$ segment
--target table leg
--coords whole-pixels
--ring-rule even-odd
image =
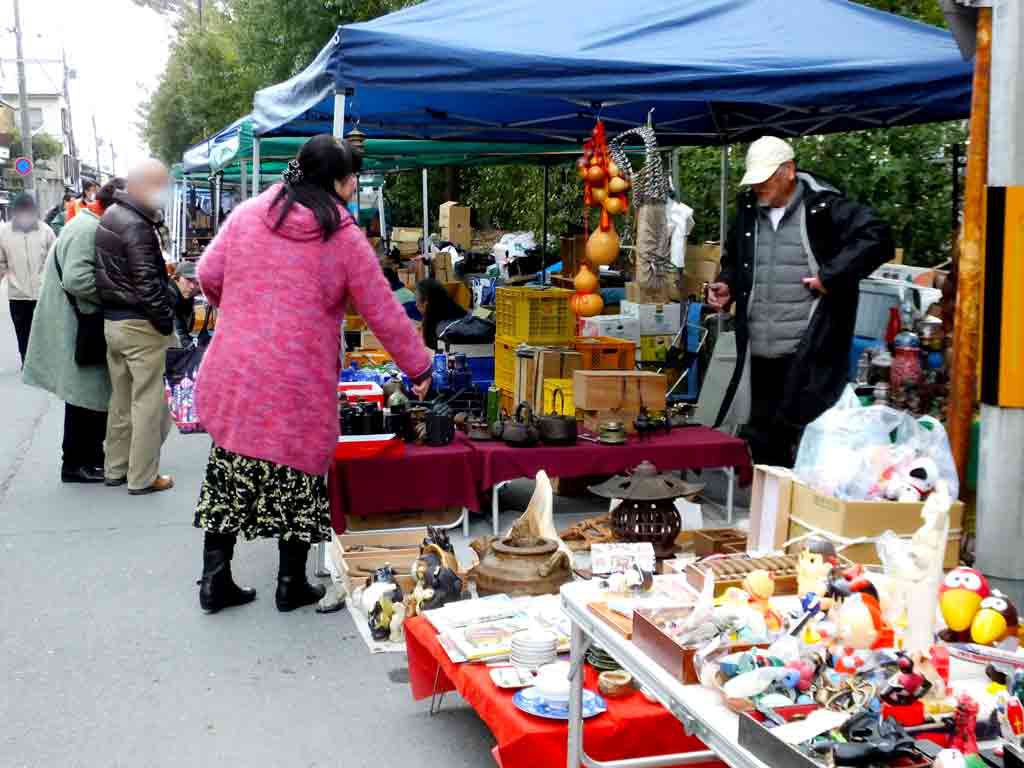
[[[736,476],[736,471],[735,467],[729,467],[727,470],[728,485],[727,490],[727,516],[728,524],[731,526],[733,522],[734,512],[734,503]]]
[[[579,624],[573,622],[571,632],[570,665],[570,675],[571,685],[569,703],[568,732],[568,751],[567,768],[579,768],[583,749],[583,723],[582,712],[584,665],[587,650],[591,641]]]
[[[469,539],[470,533],[470,513],[469,509],[464,507],[463,512],[462,525],[464,538]]]
[[[445,692],[438,693],[437,686],[441,671],[440,665],[438,665],[436,669],[432,690],[431,701],[429,713],[432,716],[436,715],[440,710],[443,703]]]
[[[506,483],[496,483],[492,490],[492,532],[494,536],[499,536],[500,520],[500,490]]]

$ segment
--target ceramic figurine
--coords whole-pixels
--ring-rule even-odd
[[[865,591],[854,594],[843,602],[838,611],[838,632],[840,642],[852,649],[865,650],[891,647],[894,639],[892,628],[883,620],[877,598]]]
[[[413,568],[413,577],[417,580],[412,595],[412,600],[407,602],[406,607],[408,615],[417,616],[425,610],[432,610],[459,599],[462,591],[462,582],[454,571],[443,566],[437,552],[429,551],[416,561]]]
[[[389,640],[393,643],[401,643],[404,639],[404,623],[406,611],[405,606],[403,602],[398,602],[393,605],[393,610],[389,628]]]
[[[931,684],[924,675],[915,670],[914,662],[909,657],[901,656],[898,661],[899,672],[891,677],[881,692],[880,697],[885,703],[895,706],[906,706],[924,697],[931,688]]]
[[[996,645],[1011,636],[1016,637],[1019,623],[1017,609],[1001,591],[993,590],[990,595],[982,600],[978,611],[971,621],[970,636],[973,642],[982,645]]]
[[[368,621],[373,638],[378,641],[382,641],[390,637],[392,620],[394,613],[395,606],[402,604],[402,591],[396,586],[392,592],[382,595],[368,616]]]
[[[812,593],[821,596],[825,595],[828,577],[838,562],[837,552],[834,545],[826,539],[818,537],[814,537],[807,540],[799,554],[797,568],[797,594],[804,595]]]
[[[750,606],[764,617],[767,630],[771,632],[777,632],[781,630],[783,625],[781,616],[771,606],[770,601],[775,591],[775,582],[773,577],[767,570],[759,569],[748,574],[743,582],[743,587],[750,596]]]
[[[939,602],[941,613],[948,628],[941,633],[943,639],[949,641],[967,641],[973,620],[981,608],[981,603],[991,592],[986,578],[981,572],[971,568],[961,566],[949,572],[945,577],[939,591]]]

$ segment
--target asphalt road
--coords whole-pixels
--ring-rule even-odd
[[[274,542],[240,543],[234,565],[239,582],[259,589],[256,603],[209,617],[199,611],[195,581],[201,572],[201,534],[190,524],[210,443],[206,437],[173,435],[165,448],[162,470],[174,475],[178,485],[168,493],[136,499],[122,489],[62,485],[59,480],[63,403],[21,384],[16,346],[4,289],[0,294],[0,584],[0,768],[310,766],[374,767],[407,765],[476,768],[493,767],[491,732],[458,697],[447,697],[444,712],[430,719],[427,703],[410,700],[404,655],[369,655],[347,611],[322,617],[310,608],[280,615],[272,604],[278,558]]]

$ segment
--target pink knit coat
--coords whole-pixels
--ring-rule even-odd
[[[196,403],[200,421],[220,448],[316,475],[327,473],[338,435],[336,388],[339,374],[340,328],[349,300],[402,370],[415,380],[430,370],[432,359],[401,305],[396,301],[371,247],[346,210],[342,209],[343,225],[325,244],[311,210],[295,204],[280,228],[272,229],[281,209],[270,206],[280,187],[275,186],[235,209],[205,252],[198,266],[198,279],[208,300],[220,309],[215,332],[203,360],[197,382]]]

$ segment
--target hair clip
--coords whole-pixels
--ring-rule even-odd
[[[287,168],[282,174],[284,182],[293,186],[303,181],[304,175],[300,167],[297,159],[289,161]]]

